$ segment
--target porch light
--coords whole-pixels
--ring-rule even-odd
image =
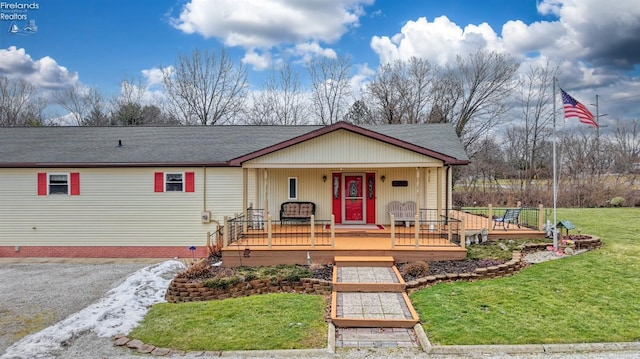
[[[325,175],[322,176],[322,181],[325,182],[327,181],[327,176]]]
[[[384,175],[382,175],[381,178],[380,178],[382,182],[385,182],[386,178],[386,176]]]

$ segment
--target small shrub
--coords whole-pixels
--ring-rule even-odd
[[[211,268],[209,262],[206,260],[201,260],[196,262],[191,265],[185,270],[177,274],[178,279],[179,278],[194,279],[209,276]]]
[[[618,196],[611,199],[610,204],[611,206],[616,207],[620,207],[624,206],[625,200],[623,197]]]
[[[410,276],[417,277],[423,277],[428,275],[429,271],[429,264],[423,261],[417,261],[408,264],[403,267],[403,270],[405,274]]]
[[[238,276],[234,275],[229,277],[217,277],[209,279],[203,281],[203,285],[206,287],[220,289],[225,289],[235,285],[241,282],[241,280]]]

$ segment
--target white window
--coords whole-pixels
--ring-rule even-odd
[[[184,187],[183,177],[183,173],[165,173],[165,190],[166,192],[173,191],[177,191],[182,192]]]
[[[48,174],[48,194],[69,194],[69,174]]]
[[[298,198],[298,181],[297,177],[289,177],[288,180],[288,199],[290,200],[294,200]]]

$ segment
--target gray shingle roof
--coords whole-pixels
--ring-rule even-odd
[[[199,165],[227,165],[232,160],[324,128],[324,126],[236,126],[133,127],[0,127],[0,167],[86,166]],[[426,125],[414,125],[346,126],[357,131],[364,129],[426,149],[453,158],[455,162],[465,163],[469,159],[449,124],[430,124]]]

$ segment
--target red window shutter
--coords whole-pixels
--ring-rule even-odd
[[[47,174],[45,173],[38,173],[37,176],[38,185],[37,186],[37,194],[40,196],[46,196],[48,191],[47,190]]]
[[[162,172],[155,172],[154,175],[154,192],[164,192],[164,173]]]
[[[78,173],[70,173],[70,195],[80,195],[80,174]]]
[[[195,190],[195,179],[194,172],[186,172],[185,175],[185,192],[194,192]]]

